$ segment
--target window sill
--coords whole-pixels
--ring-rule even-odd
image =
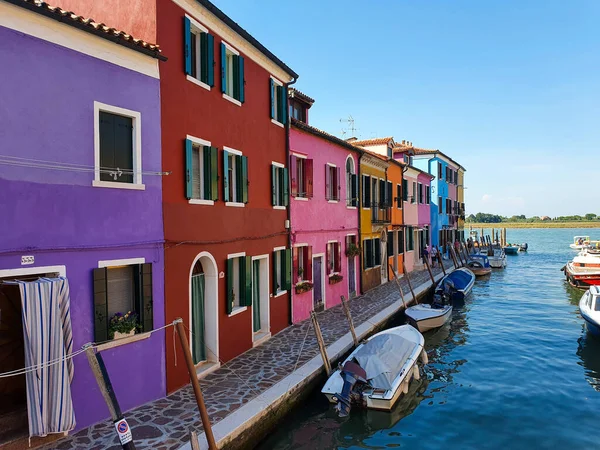
[[[92,180],[92,186],[95,187],[113,188],[117,189],[140,190],[145,190],[145,185],[143,184],[123,183],[98,180]]]
[[[351,210],[355,210],[358,208],[354,206],[346,206],[346,208]]]
[[[370,207],[363,207],[362,210],[367,210],[367,211],[371,209]]]
[[[186,75],[186,79],[191,82],[209,91],[211,90],[211,87],[205,83],[195,78],[190,75]]]
[[[282,128],[284,128],[284,125],[280,122],[274,119],[271,119],[271,122],[276,125]]]
[[[245,203],[237,202],[226,202],[225,204],[226,206],[239,207],[245,207]]]
[[[236,105],[241,107],[242,105],[242,103],[238,100],[224,93],[223,92],[222,97],[225,99],[231,102]]]
[[[312,282],[311,280],[306,280],[304,279],[296,283],[296,287],[297,286],[304,283],[309,282],[313,283]]]
[[[143,340],[144,340],[150,337],[152,333],[150,332],[144,332],[146,333],[135,334],[132,336],[127,337],[109,341],[104,343],[97,346],[97,351],[102,351],[117,347],[124,345],[129,344]]]
[[[276,298],[281,296],[285,294],[287,294],[288,291],[286,290],[282,291],[278,291],[274,296],[273,294],[273,298]]]
[[[189,199],[188,202],[189,204],[198,205],[208,205],[212,206],[214,205],[214,201],[213,200],[195,199]]]
[[[339,200],[328,200],[328,203],[339,203]]]
[[[303,201],[307,201],[310,200],[306,197],[292,197],[296,200]]]
[[[286,210],[286,207],[284,206],[279,205],[275,205],[274,207],[273,205],[273,209],[278,210]]]
[[[231,317],[241,313],[247,310],[248,308],[247,306],[241,307],[237,306],[239,307],[235,307],[229,315],[228,313],[228,317]]]

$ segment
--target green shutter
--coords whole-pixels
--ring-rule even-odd
[[[244,59],[242,56],[238,56],[238,65],[239,87],[239,96],[238,100],[242,103],[246,102],[245,101],[245,97],[244,74]]]
[[[226,296],[226,310],[227,314],[231,314],[233,310],[234,298],[233,300],[234,290],[233,282],[234,278],[233,267],[234,260],[230,257],[227,261],[226,280],[227,289]]]
[[[276,265],[278,251],[273,251],[272,254],[272,291],[274,296],[277,293],[278,289],[277,268],[277,263]]]
[[[102,342],[108,340],[108,312],[107,289],[107,269],[103,268],[93,269],[94,308],[94,342]]]
[[[282,188],[282,193],[283,205],[287,207],[289,204],[289,192],[288,179],[289,177],[287,168],[283,168],[282,172],[281,170],[282,178],[280,184]]]
[[[271,169],[272,187],[272,204],[273,206],[277,206],[277,194],[276,183],[278,175],[278,171],[276,166],[272,165]]]
[[[150,263],[140,264],[141,284],[141,310],[138,312],[140,316],[140,322],[142,326],[142,331],[147,332],[153,330],[153,287],[152,264]]]
[[[232,94],[233,98],[239,100],[240,96],[240,91],[239,76],[240,78],[239,69],[239,56],[234,54],[233,59],[233,85]]]
[[[203,171],[203,180],[204,194],[203,199],[208,200],[212,200],[211,168],[211,146],[203,146],[202,149]]]
[[[229,179],[229,163],[228,159],[229,153],[224,150],[223,153],[223,199],[226,203],[230,201],[229,194],[229,184],[232,180]]]
[[[208,84],[208,65],[209,67],[208,58],[208,34],[203,31],[200,35],[200,53],[201,57],[200,66],[200,81]]]
[[[239,278],[244,281],[240,286],[240,292],[243,292],[242,298],[244,303],[242,305],[242,299],[240,302],[240,306],[252,306],[252,257],[248,256],[240,258],[240,265],[241,269],[244,273],[244,276]]]
[[[355,206],[354,207],[358,206],[358,179],[356,174],[352,174],[351,177],[351,206]]]
[[[405,179],[403,179],[402,183],[402,187],[403,201],[408,201],[408,181]]]
[[[279,92],[278,100],[278,107],[279,111],[278,113],[279,121],[283,124],[287,123],[286,122],[286,114],[287,98],[285,86],[278,86],[277,88]]]
[[[191,43],[191,26],[189,18],[184,17],[184,70],[186,74],[191,75],[192,71],[192,66]]]
[[[210,175],[211,187],[210,191],[211,195],[210,199],[214,201],[218,200],[218,148],[214,147],[210,147]]]
[[[241,199],[242,203],[248,203],[248,158],[245,156],[241,156],[241,179],[242,195]]]
[[[292,263],[292,253],[291,249],[287,249],[283,251],[282,260],[282,275],[285,279],[285,290],[289,291],[291,290],[292,268],[291,261]]]
[[[193,191],[192,163],[192,152],[193,150],[192,141],[186,139],[185,144],[185,191],[187,199],[192,199],[193,195]]]
[[[236,185],[235,202],[242,202],[242,197],[243,187],[242,189],[243,181],[242,160],[242,155],[235,155],[235,169]]]
[[[214,86],[214,36],[208,33],[206,34],[207,40],[207,56],[206,60],[207,64],[207,84],[212,87]]]
[[[226,68],[226,48],[224,44],[225,43],[221,43],[221,93],[225,93],[227,89],[226,88],[227,73]]]
[[[275,99],[275,86],[274,82],[272,78],[269,78],[270,88],[270,118],[273,119],[275,118],[275,109],[276,107],[274,99]]]

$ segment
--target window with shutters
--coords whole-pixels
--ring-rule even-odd
[[[373,251],[372,240],[370,239],[366,239],[364,240],[363,241],[363,265],[365,269],[365,270],[374,267]]]
[[[305,104],[294,99],[289,99],[289,115],[295,119],[305,123],[307,123],[306,112],[306,108]]]
[[[252,305],[252,258],[244,253],[228,255],[227,261],[226,276],[227,295],[226,296],[226,311],[228,315],[233,315],[246,309],[247,307]]]
[[[439,210],[438,212],[440,215],[443,214],[443,201],[442,196],[439,196],[438,199],[438,206]]]
[[[428,185],[426,185],[426,191],[425,201],[428,206],[431,202],[431,187]]]
[[[231,101],[239,106],[244,102],[245,95],[244,68],[244,58],[232,47],[224,42],[221,42],[221,90],[223,97]]]
[[[313,160],[295,155],[291,155],[290,160],[291,188],[291,195],[295,198],[307,199],[313,197]]]
[[[441,162],[438,162],[438,179],[443,179],[443,167]]]
[[[396,194],[396,198],[397,208],[400,209],[402,208],[403,199],[402,186],[401,184],[397,184],[396,189],[397,190]]]
[[[272,121],[278,125],[284,125],[286,121],[287,99],[286,88],[280,81],[270,77],[269,81],[270,83],[270,113]]]
[[[406,228],[406,251],[413,251],[414,249],[414,228],[410,226]]]
[[[424,203],[423,192],[423,187],[422,183],[418,183],[418,202],[419,204],[423,204]]]
[[[94,152],[95,166],[93,186],[102,187],[117,187],[129,189],[144,189],[142,182],[141,145],[141,114],[138,112],[100,103],[94,101]]]
[[[405,243],[404,236],[404,230],[400,230],[399,232],[398,230],[398,252],[399,254],[403,254],[404,252],[404,241]]]
[[[101,342],[114,338],[109,333],[110,319],[116,315],[124,315],[130,312],[137,314],[139,327],[138,331],[144,332],[151,331],[153,327],[152,280],[152,264],[145,264],[143,259],[135,260],[99,261],[99,269],[94,269],[93,277],[94,281],[94,314],[95,318],[94,341]],[[140,261],[140,264],[128,264],[133,261]]]
[[[371,180],[371,209],[372,221],[374,222],[378,221],[378,213],[380,205],[379,179],[372,177]]]
[[[396,234],[392,231],[388,231],[387,234],[387,256],[390,257],[395,255],[394,234]]]
[[[210,146],[210,142],[187,135],[185,142],[185,196],[191,204],[213,205],[214,201],[218,199],[218,149]]]
[[[381,266],[382,262],[381,253],[381,240],[378,238],[372,240],[373,246],[374,262],[374,266],[376,267]]]
[[[417,184],[416,182],[412,182],[412,191],[411,200],[411,204],[415,204],[417,201]]]
[[[340,198],[340,192],[341,188],[340,183],[340,169],[333,164],[327,163],[325,166],[325,196],[326,200],[338,202]]]
[[[214,85],[214,38],[205,27],[192,18],[185,16],[184,21],[185,63],[186,79],[208,90]]]
[[[408,180],[404,179],[403,178],[402,187],[402,193],[403,201],[407,202],[408,200],[409,195],[408,188]]]
[[[336,241],[329,241],[327,245],[326,253],[327,263],[327,271],[328,275],[339,274],[341,271],[341,244]]]
[[[244,206],[248,201],[248,158],[238,151],[224,146],[223,155],[223,198],[227,206]]]
[[[271,168],[272,194],[272,204],[275,209],[284,209],[289,205],[288,184],[288,169],[283,166],[283,164],[273,162]]]
[[[367,175],[363,175],[362,178],[362,207],[365,208],[370,208],[371,206],[371,177]]]
[[[299,283],[306,281],[312,281],[312,246],[300,244],[299,246],[294,247],[292,252],[293,260],[293,270],[292,277]]]
[[[346,160],[346,199],[348,207],[358,207],[358,179],[355,173],[355,163],[353,158],[349,155]]]
[[[283,248],[276,248],[273,252],[273,295],[276,296],[280,295],[290,290],[291,284],[291,250]]]

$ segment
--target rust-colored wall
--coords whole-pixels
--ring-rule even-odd
[[[71,11],[78,15],[93,19],[97,22],[103,23],[108,26],[125,32],[132,35],[137,39],[141,39],[153,43],[157,43],[156,32],[156,15],[157,9],[156,0],[59,0],[50,4],[59,6],[63,9]]]
[[[210,30],[214,36],[215,74],[215,86],[209,91],[187,80],[184,71],[183,10],[169,0],[158,0],[158,40],[170,61],[161,65],[162,156],[163,170],[173,172],[163,180],[163,207],[166,245],[165,256],[165,286],[166,322],[181,316],[189,327],[189,276],[191,265],[198,254],[203,251],[210,252],[217,262],[219,272],[225,272],[227,254],[245,252],[247,256],[268,255],[271,267],[273,247],[289,247],[288,234],[284,226],[287,215],[286,210],[274,210],[271,204],[271,161],[285,163],[285,130],[270,121],[270,105],[269,73],[245,55],[245,103],[240,107],[223,98],[220,89],[220,37]],[[184,141],[187,135],[210,141],[212,146],[219,148],[219,200],[212,206],[189,204],[184,192]],[[231,317],[227,316],[225,308],[226,278],[219,278],[219,342],[220,360],[226,361],[251,348],[251,309]],[[248,156],[249,202],[243,208],[226,206],[222,199],[222,146],[234,148]],[[289,324],[290,300],[288,294],[270,299],[271,334],[275,334]],[[167,387],[170,392],[189,381],[181,356],[178,352],[178,367],[174,366],[173,345],[167,345]]]

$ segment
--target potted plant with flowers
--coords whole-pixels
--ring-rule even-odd
[[[123,314],[119,312],[115,313],[111,318],[109,322],[109,339],[118,339],[129,336],[134,335],[139,326],[139,322],[137,314],[129,310],[127,313]]]
[[[360,255],[360,249],[356,244],[352,243],[349,243],[346,249],[346,256],[352,258],[350,257],[354,257]]]

